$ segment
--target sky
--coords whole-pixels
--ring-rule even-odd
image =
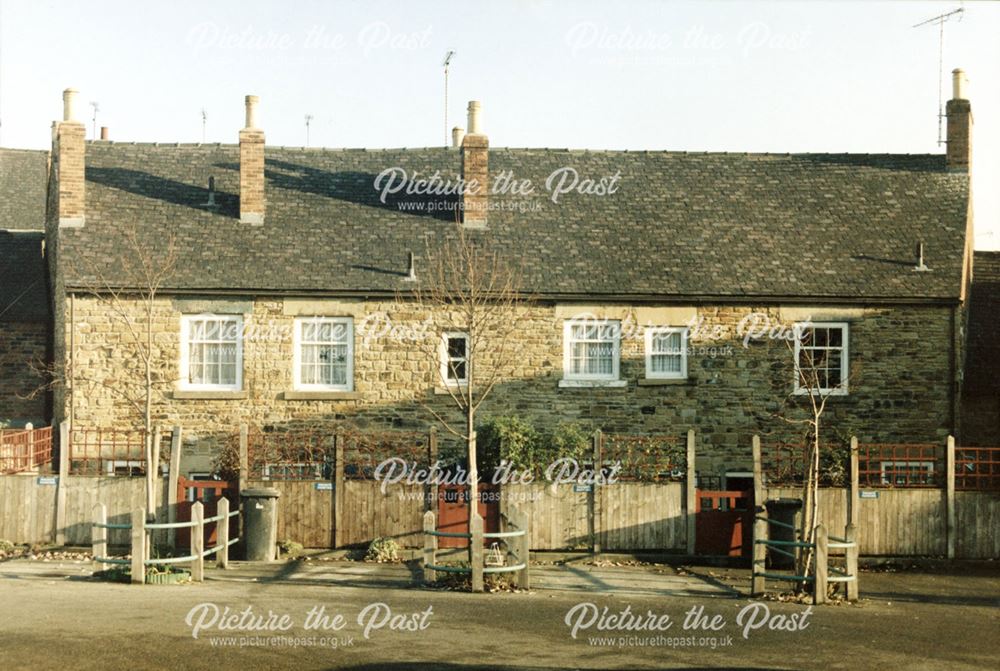
[[[310,147],[421,147],[445,144],[447,127],[464,126],[467,100],[482,100],[483,127],[493,146],[696,151],[912,153],[938,153],[939,27],[913,25],[962,6],[965,11],[944,24],[944,99],[950,98],[950,70],[966,69],[974,119],[973,191],[977,249],[1000,248],[1000,3],[974,2],[544,2],[345,2],[252,0],[187,2],[0,0],[0,146],[48,149],[51,121],[62,117],[61,91],[69,86],[80,90],[78,116],[92,133],[93,102],[97,103],[97,126],[109,126],[112,141],[194,142],[205,141],[235,143],[243,121],[243,95],[260,96],[259,121],[271,145],[304,146],[308,114]],[[443,57],[454,49],[445,106]]]

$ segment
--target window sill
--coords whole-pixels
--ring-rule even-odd
[[[628,380],[583,380],[561,379],[558,384],[558,388],[625,388],[628,384]]]
[[[244,400],[248,398],[248,393],[244,391],[218,390],[175,390],[172,396],[174,400]]]
[[[446,395],[467,393],[468,386],[465,383],[461,385],[457,385],[441,386],[435,387],[433,393],[436,395]]]
[[[637,385],[641,387],[644,386],[658,386],[681,385],[693,384],[693,380],[690,378],[642,378],[637,380]]]
[[[363,397],[360,392],[352,391],[287,391],[283,393],[283,399],[287,401],[333,400],[359,400]]]

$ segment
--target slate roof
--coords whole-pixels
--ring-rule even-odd
[[[47,321],[49,317],[49,307],[46,264],[43,254],[43,234],[34,232],[12,232],[0,230],[0,322],[29,321]]]
[[[968,323],[967,361],[963,390],[968,393],[1000,393],[1000,317],[1000,251],[977,251],[974,256],[973,275],[969,304]]]
[[[47,178],[48,152],[37,150],[25,150],[0,148],[0,230],[26,230],[43,231],[45,227],[46,186]]]
[[[508,170],[516,180],[530,179],[536,190],[532,196],[493,195],[490,215],[487,236],[525,265],[524,288],[542,296],[604,298],[789,297],[873,300],[956,299],[960,293],[968,198],[968,176],[946,172],[942,155],[873,155],[686,153],[493,148],[488,159],[492,178]],[[175,234],[181,259],[170,283],[175,290],[379,293],[406,290],[407,252],[420,256],[427,246],[436,247],[454,228],[454,213],[405,211],[402,207],[450,201],[453,197],[395,195],[382,204],[373,185],[378,173],[393,167],[454,180],[460,172],[459,151],[442,148],[406,150],[336,150],[266,147],[266,221],[261,227],[238,222],[238,148],[233,145],[161,145],[99,142],[87,145],[87,220],[84,228],[61,230],[61,247],[70,287],[94,281],[87,268],[101,267],[108,281],[125,278],[119,263],[125,230],[133,225],[148,244],[162,246],[167,231]],[[550,173],[569,165],[584,179],[621,175],[618,192],[606,196],[567,194],[553,204],[544,185]],[[924,241],[928,272],[913,272],[917,241]],[[218,208],[206,208],[208,177],[216,178]]]

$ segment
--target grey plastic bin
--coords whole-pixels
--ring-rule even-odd
[[[244,535],[247,561],[270,561],[276,560],[277,534],[277,519],[280,491],[269,488],[256,488],[242,491]]]

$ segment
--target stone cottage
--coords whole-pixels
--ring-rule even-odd
[[[142,419],[119,395],[143,375],[127,325],[152,324],[156,422],[185,428],[187,470],[207,469],[213,445],[243,422],[261,428],[346,425],[422,429],[435,422],[427,408],[448,413],[447,384],[462,385],[467,341],[453,315],[420,313],[406,303],[415,286],[427,281],[427,259],[462,230],[517,263],[524,295],[514,366],[480,411],[480,417],[518,415],[542,427],[565,421],[626,433],[682,435],[693,428],[699,436],[698,471],[721,475],[747,469],[750,435],[760,431],[791,440],[798,429],[775,419],[789,400],[810,393],[795,372],[804,354],[817,355],[820,392],[831,395],[826,423],[837,436],[886,441],[936,441],[958,432],[972,233],[969,182],[972,118],[962,71],[956,71],[954,99],[948,103],[948,147],[945,155],[764,154],[490,148],[478,103],[470,103],[468,133],[456,128],[452,147],[387,150],[339,150],[266,146],[253,95],[246,98],[246,123],[235,145],[89,142],[74,115],[74,91],[65,93],[64,119],[53,124],[46,229],[54,321],[53,358],[63,377],[54,394],[53,419],[82,427],[139,427]],[[150,270],[164,269],[149,299]],[[431,350],[415,345],[414,337],[442,343]],[[489,188],[454,189],[475,182]]]

